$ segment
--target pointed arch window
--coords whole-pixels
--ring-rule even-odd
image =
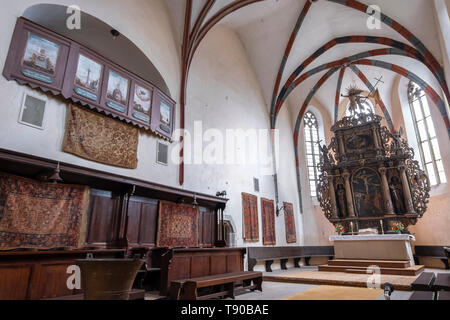
[[[408,97],[411,109],[411,112],[419,148],[421,158],[423,166],[426,171],[432,186],[447,183],[446,177],[441,155],[437,137],[426,94],[420,87],[413,82],[410,82],[408,88]]]
[[[320,162],[319,143],[320,143],[319,132],[319,124],[316,116],[312,112],[308,111],[304,117],[304,132],[306,148],[306,156],[309,181],[310,189],[310,193],[312,197],[317,197],[317,186],[320,173],[318,166]]]

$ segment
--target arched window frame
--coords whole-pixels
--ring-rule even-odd
[[[304,118],[304,132],[305,148],[306,164],[308,173],[308,177],[310,192],[311,197],[317,197],[317,186],[319,179],[320,173],[319,169],[320,159],[320,152],[319,147],[320,141],[319,126],[319,122],[317,117],[312,111],[306,111]]]
[[[431,186],[437,186],[441,184],[447,183],[447,180],[438,141],[436,130],[433,121],[426,93],[414,83],[410,80],[408,87],[408,98],[412,120],[414,125],[415,135],[417,140],[421,163],[430,180]],[[425,148],[429,150],[429,155],[428,157],[424,149]]]

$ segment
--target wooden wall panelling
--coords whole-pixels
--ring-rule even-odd
[[[89,212],[88,234],[86,244],[88,246],[96,246],[105,247],[112,242],[115,237],[114,232],[114,219],[120,212],[120,197],[116,196],[109,192],[95,190],[91,190],[91,194]]]
[[[128,212],[127,235],[129,246],[141,246],[154,247],[156,244],[157,222],[158,212],[158,201],[156,200],[138,197],[131,197],[128,206]]]
[[[10,265],[0,265],[0,300],[23,300],[27,299],[28,288],[33,271],[33,264],[14,265]]]
[[[74,250],[68,251],[61,250],[57,251],[26,251],[0,252],[0,300],[36,300],[60,297],[79,293],[78,290],[69,290],[67,287],[67,280],[70,275],[66,273],[68,267],[76,264],[75,259],[84,259],[87,253],[92,253],[95,258],[123,258],[126,250]]]
[[[71,260],[67,260],[63,261],[46,262],[36,265],[35,274],[31,283],[30,288],[29,299],[33,300],[46,299],[72,295],[74,290],[69,290],[67,286],[67,280],[69,276],[67,273],[67,268],[75,262]]]
[[[198,229],[199,231],[199,245],[203,247],[210,247],[214,246],[214,243],[216,239],[216,227],[215,223],[216,219],[216,214],[215,210],[209,208],[201,207],[200,206],[199,223]]]

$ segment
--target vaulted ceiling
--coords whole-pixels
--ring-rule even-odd
[[[245,2],[249,4],[229,14],[218,22],[235,30],[241,39],[256,73],[269,109],[272,102],[274,87],[283,57],[291,35],[302,11],[309,0],[268,0],[252,1],[220,0],[216,1],[204,0],[192,0],[191,26],[193,27],[204,6],[209,3],[213,3],[203,21],[202,26],[226,7],[238,2]],[[341,3],[354,1],[335,1],[319,0],[312,2],[306,14],[287,58],[278,93],[282,89],[284,84],[299,65],[320,48],[333,39],[350,36],[368,36],[389,38],[416,48],[416,43],[412,43],[401,34],[386,24],[381,24],[380,28],[370,29],[367,25],[369,15]],[[442,57],[438,33],[434,17],[434,8],[430,0],[363,0],[359,3],[379,6],[382,13],[393,19],[419,39],[442,66]],[[336,45],[318,57],[302,71],[301,75],[323,64],[375,49],[390,48],[386,45],[375,43],[346,43]],[[438,93],[442,92],[438,81],[423,63],[413,58],[399,55],[380,55],[369,59],[384,61],[400,66],[417,75],[435,89]],[[392,84],[397,74],[392,71],[372,66],[359,65],[358,67],[371,83],[376,84],[375,78],[383,77],[384,83],[380,84],[380,94],[389,110]],[[312,89],[327,70],[323,70],[305,80],[290,94],[288,100],[292,116],[296,117],[305,99]],[[315,98],[330,111],[330,115],[334,115],[335,99],[339,72],[335,72],[316,93]],[[175,33],[182,44],[185,21],[186,2],[178,0],[168,0],[167,4],[172,16]],[[365,85],[356,74],[347,68],[343,79],[342,90],[354,83],[366,90]]]

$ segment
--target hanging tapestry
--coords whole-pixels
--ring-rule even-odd
[[[87,223],[87,213],[89,198],[89,188],[82,186],[55,184],[46,183],[23,178],[3,173],[0,173],[0,250],[9,250],[22,248],[35,249],[80,248],[84,245]]]
[[[198,224],[199,208],[191,205],[183,205],[170,202],[160,201],[159,212],[158,234],[157,237],[157,246],[166,248],[183,247],[187,248],[194,247],[198,247]]]
[[[262,198],[261,201],[261,206],[263,226],[263,245],[276,245],[275,219],[274,205],[274,201]]]
[[[255,242],[259,241],[259,233],[258,214],[258,210],[257,197],[250,194],[242,193],[243,220],[244,228],[244,241]]]
[[[284,214],[285,222],[286,236],[286,240],[288,244],[297,242],[296,231],[295,221],[294,217],[294,213],[293,204],[289,203],[284,203]]]
[[[102,115],[93,112],[72,104],[70,104],[67,109],[66,130],[63,145],[63,151],[93,161],[109,165],[131,169],[137,169],[137,153],[139,134],[138,129],[129,125]]]

